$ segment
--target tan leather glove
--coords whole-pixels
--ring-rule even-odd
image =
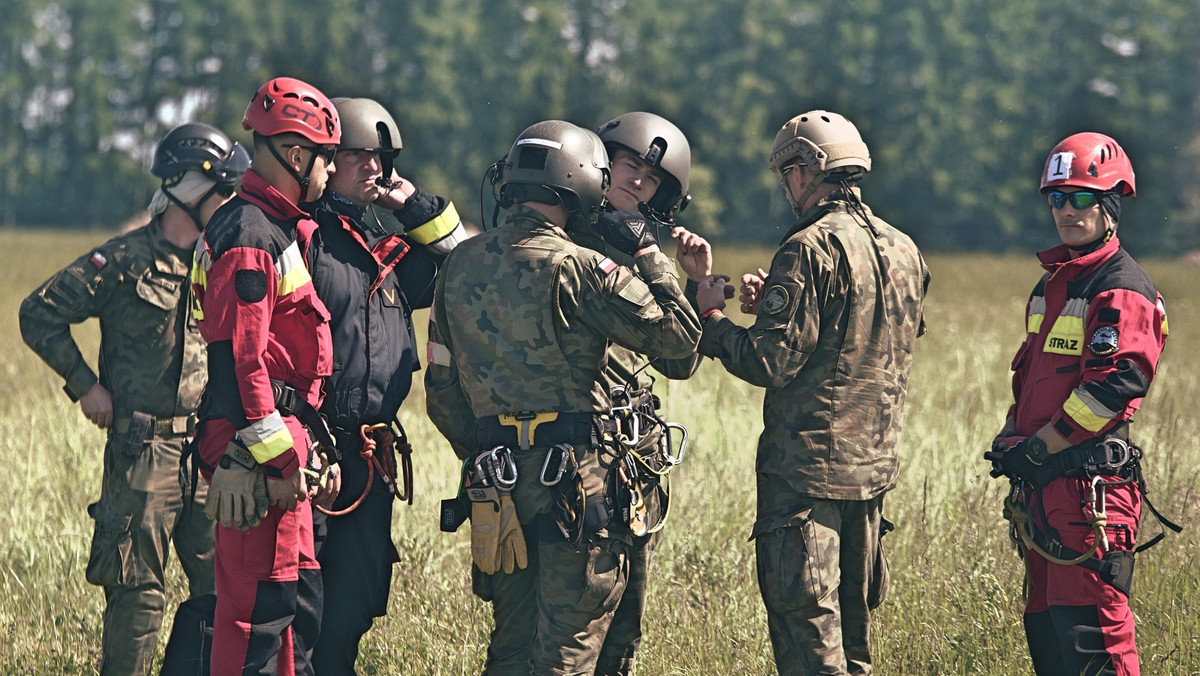
[[[267,487],[263,471],[247,448],[236,437],[230,443],[214,471],[210,484],[205,510],[207,518],[220,522],[223,526],[246,530],[257,526],[268,513]]]
[[[471,500],[471,550],[473,563],[484,573],[490,575],[495,573],[499,570],[501,563],[499,552],[499,543],[501,512],[499,508],[499,495],[494,487],[468,489],[468,494]]]
[[[527,548],[522,528],[517,515],[514,503],[509,493],[505,492],[500,494],[500,502],[498,530],[499,554],[502,570],[507,574],[511,574],[517,569],[525,569],[527,565]]]

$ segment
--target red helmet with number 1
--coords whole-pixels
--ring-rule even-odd
[[[1081,132],[1063,139],[1053,148],[1045,163],[1040,188],[1043,193],[1060,186],[1069,186],[1104,191],[1116,191],[1123,195],[1136,196],[1135,175],[1129,158],[1119,144],[1109,136],[1093,132]]]
[[[332,103],[321,91],[304,81],[287,77],[277,77],[263,84],[254,95],[244,114],[243,127],[264,136],[272,136],[283,133],[296,133],[319,145],[339,145],[341,138],[341,128],[336,109]]]

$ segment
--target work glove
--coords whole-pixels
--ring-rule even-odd
[[[641,249],[658,243],[644,215],[637,211],[627,210],[606,212],[601,213],[597,220],[597,229],[606,242],[619,251],[631,256]]]
[[[269,505],[265,475],[249,450],[236,437],[229,444],[213,473],[206,503],[205,514],[209,519],[217,521],[222,525],[240,530],[248,530],[258,525],[267,514]]]
[[[484,573],[490,575],[502,570],[509,574],[518,568],[524,569],[527,565],[527,548],[514,504],[509,493],[498,493],[494,501],[473,501],[471,517],[471,547],[473,563]]]
[[[1026,439],[1005,450],[1003,442],[998,439],[993,445],[992,451],[985,452],[984,459],[992,462],[993,467],[990,473],[992,477],[1006,476],[1011,479],[1024,481],[1035,488],[1043,487],[1059,475],[1057,470],[1049,460],[1039,463],[1030,458],[1030,440]]]

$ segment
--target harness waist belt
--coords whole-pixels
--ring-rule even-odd
[[[478,448],[490,448],[501,445],[514,449],[548,448],[559,443],[596,446],[607,439],[611,439],[616,430],[616,423],[606,415],[599,414],[568,412],[545,412],[526,411],[496,416],[488,416],[479,420],[476,427],[476,443]]]
[[[1085,473],[1128,476],[1137,464],[1139,453],[1134,445],[1128,441],[1128,425],[1121,425],[1103,437],[1070,447],[1052,455],[1050,460],[1060,476],[1077,476]]]
[[[313,434],[319,444],[325,447],[332,456],[331,461],[336,463],[340,461],[341,455],[325,421],[318,411],[308,403],[296,388],[282,381],[271,379],[271,384],[277,410],[283,416],[294,416]]]
[[[152,422],[147,429],[147,440],[151,437],[166,437],[190,435],[195,431],[195,416],[175,416],[166,418],[152,418]],[[128,433],[131,427],[132,418],[118,418],[113,421],[112,428],[113,433],[124,435]]]

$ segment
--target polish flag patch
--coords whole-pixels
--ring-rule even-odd
[[[94,251],[90,257],[89,262],[98,269],[102,269],[107,263],[106,257],[99,251]]]
[[[606,275],[610,273],[618,267],[618,264],[610,258],[604,258],[598,265],[599,269]]]

